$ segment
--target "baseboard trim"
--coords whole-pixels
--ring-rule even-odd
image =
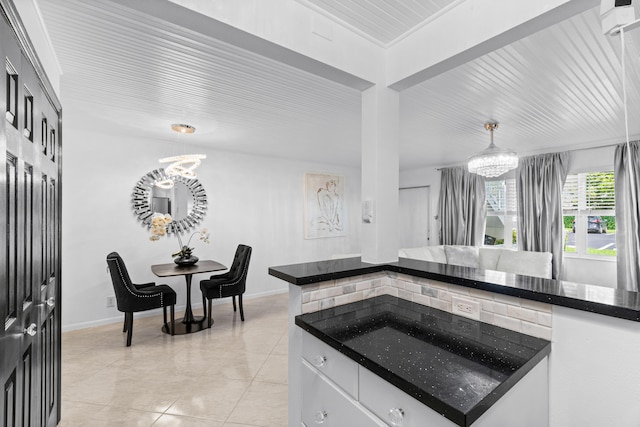
[[[95,327],[109,324],[123,322],[124,314],[119,312],[117,316],[90,321],[72,324],[64,324],[64,319],[63,319],[62,329],[61,327],[62,333],[67,332]],[[289,289],[285,288],[251,294],[245,293],[243,297],[244,301],[258,298],[280,294],[287,293]],[[162,314],[162,309],[157,309],[133,314],[135,318],[142,318],[156,316]],[[214,300],[213,305],[228,303],[227,298],[220,300]],[[192,302],[192,308],[197,309],[202,309],[202,303],[200,302],[196,303]],[[180,312],[185,310],[186,304],[181,305],[176,305],[175,310]]]

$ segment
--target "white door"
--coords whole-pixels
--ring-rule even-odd
[[[405,248],[420,247],[429,245],[430,233],[430,186],[419,187],[401,188],[399,192],[399,224],[398,228],[399,232],[399,248]]]

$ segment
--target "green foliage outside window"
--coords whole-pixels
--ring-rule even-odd
[[[571,231],[573,227],[573,223],[575,219],[575,216],[564,216],[563,218],[564,222],[564,226],[565,230]]]
[[[616,225],[615,216],[602,216],[602,219],[607,222],[607,227],[609,232],[617,230],[616,229]]]

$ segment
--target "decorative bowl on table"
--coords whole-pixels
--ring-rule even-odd
[[[174,259],[174,262],[179,266],[190,266],[196,264],[199,259],[198,257],[192,255],[187,257],[179,256]]]

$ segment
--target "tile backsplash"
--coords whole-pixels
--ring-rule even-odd
[[[483,322],[544,339],[551,340],[552,322],[552,305],[432,280],[391,272],[381,272],[372,274],[322,282],[302,287],[302,313],[308,313],[381,295],[390,295],[448,312],[453,312],[452,303],[453,297],[479,303],[479,320]]]

